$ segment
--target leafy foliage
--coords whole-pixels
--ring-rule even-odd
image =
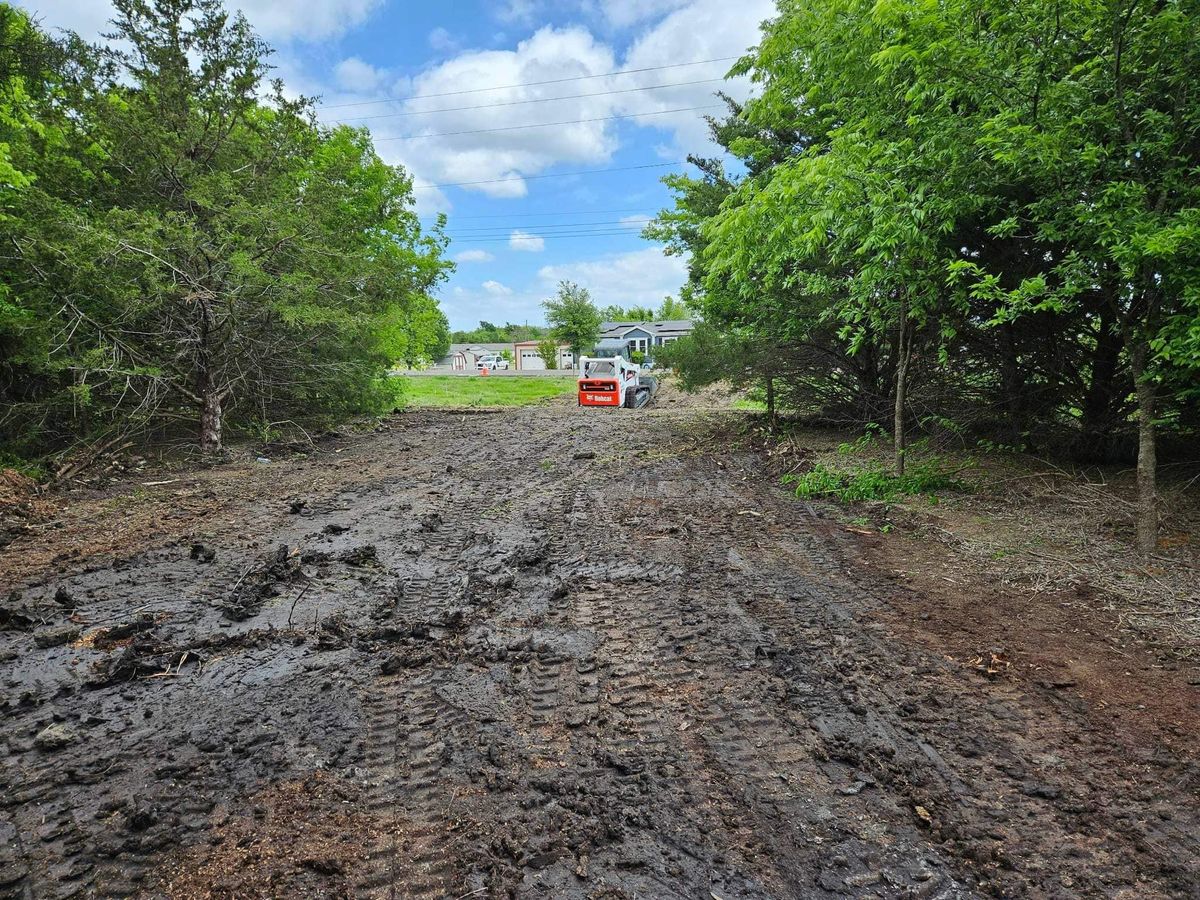
[[[547,370],[554,370],[558,369],[558,345],[556,341],[549,339],[538,341],[537,348],[537,352]]]
[[[786,476],[783,483],[793,485],[796,496],[803,499],[832,498],[846,503],[865,500],[891,502],[905,496],[926,494],[936,501],[936,493],[940,491],[966,491],[971,487],[935,459],[909,465],[904,475],[897,475],[880,466],[870,466],[843,471],[820,465],[803,474]]]
[[[225,422],[261,428],[288,422],[317,422],[384,408],[395,400],[385,372],[399,360],[410,364],[445,353],[449,329],[430,292],[448,271],[441,228],[423,232],[411,207],[411,178],[377,158],[366,130],[318,127],[308,100],[288,100],[280,84],[266,85],[268,51],[241,15],[228,15],[217,0],[116,0],[115,42],[92,48],[73,36],[58,44],[39,34],[23,15],[0,3],[0,27],[19,38],[2,64],[21,73],[4,84],[0,123],[19,122],[27,140],[10,157],[25,175],[6,180],[0,229],[6,248],[0,271],[0,340],[17,348],[4,363],[5,442],[27,453],[46,451],[93,433],[163,427],[184,417],[198,418],[201,446],[219,449]]]
[[[617,305],[608,305],[599,310],[604,321],[624,321],[643,322],[687,319],[693,314],[684,302],[667,295],[657,309],[647,306],[638,306],[624,307]]]
[[[743,162],[746,175],[732,178],[719,160],[692,159],[701,176],[669,176],[676,203],[645,230],[691,260],[685,298],[737,346],[767,349],[750,359],[726,353],[731,378],[780,383],[780,403],[841,422],[893,421],[897,471],[903,468],[906,424],[919,423],[935,431],[949,423],[956,437],[1098,457],[1129,456],[1136,429],[1141,491],[1140,544],[1153,547],[1155,431],[1162,426],[1185,440],[1200,428],[1198,341],[1200,327],[1200,105],[1194,96],[1200,73],[1197,0],[1169,0],[1157,4],[1004,0],[781,0],[760,44],[733,68],[759,84],[760,95],[710,123],[714,138]],[[675,355],[701,362],[709,378],[714,366],[682,347]]]
[[[601,315],[592,301],[588,290],[570,281],[561,281],[555,298],[545,300],[543,304],[553,337],[569,346],[574,357],[577,361],[584,351],[592,348],[596,342],[600,333]]]
[[[481,321],[478,328],[470,330],[458,330],[451,333],[451,340],[455,343],[491,343],[520,342],[539,339],[548,335],[549,329],[543,326],[508,323],[497,325],[487,321]]]

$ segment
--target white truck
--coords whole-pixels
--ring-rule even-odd
[[[509,361],[499,354],[493,353],[488,353],[477,357],[475,366],[477,370],[482,370],[486,368],[490,371],[501,370],[509,370]]]

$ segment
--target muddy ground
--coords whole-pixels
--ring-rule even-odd
[[[757,455],[694,439],[699,409],[667,391],[650,411],[582,411],[564,404],[478,415],[426,412],[396,416],[377,435],[327,440],[315,454],[137,480],[57,499],[54,516],[23,528],[0,554],[0,715],[0,897],[429,897],[708,898],[913,897],[1200,897],[1200,672],[1165,658],[1151,638],[1113,640],[1106,614],[1084,596],[1025,597],[956,576],[948,550],[853,533],[824,511],[787,497]]]

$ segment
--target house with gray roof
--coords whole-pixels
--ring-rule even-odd
[[[692,332],[694,324],[692,320],[666,320],[657,322],[648,321],[638,322],[601,322],[600,340],[623,340],[631,351],[638,351],[652,355],[654,348],[671,342]]]

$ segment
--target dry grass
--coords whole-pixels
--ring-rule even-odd
[[[850,527],[886,532],[899,527],[951,547],[960,558],[964,573],[1037,594],[1085,586],[1092,588],[1119,621],[1131,628],[1156,632],[1182,655],[1200,657],[1200,478],[1185,466],[1165,466],[1161,473],[1161,531],[1158,552],[1145,559],[1134,550],[1136,483],[1133,470],[1119,467],[1076,469],[1032,457],[1010,454],[949,454],[943,457],[949,469],[964,468],[958,476],[973,486],[970,492],[946,492],[934,497],[919,495],[888,503],[829,504]],[[766,453],[774,474],[803,472],[818,464],[837,470],[890,463],[891,448],[885,439],[847,453],[844,448],[860,435],[833,430],[795,429],[776,439],[766,435],[758,419],[737,411],[710,418],[693,440],[700,446],[710,446],[714,429],[736,445]]]

